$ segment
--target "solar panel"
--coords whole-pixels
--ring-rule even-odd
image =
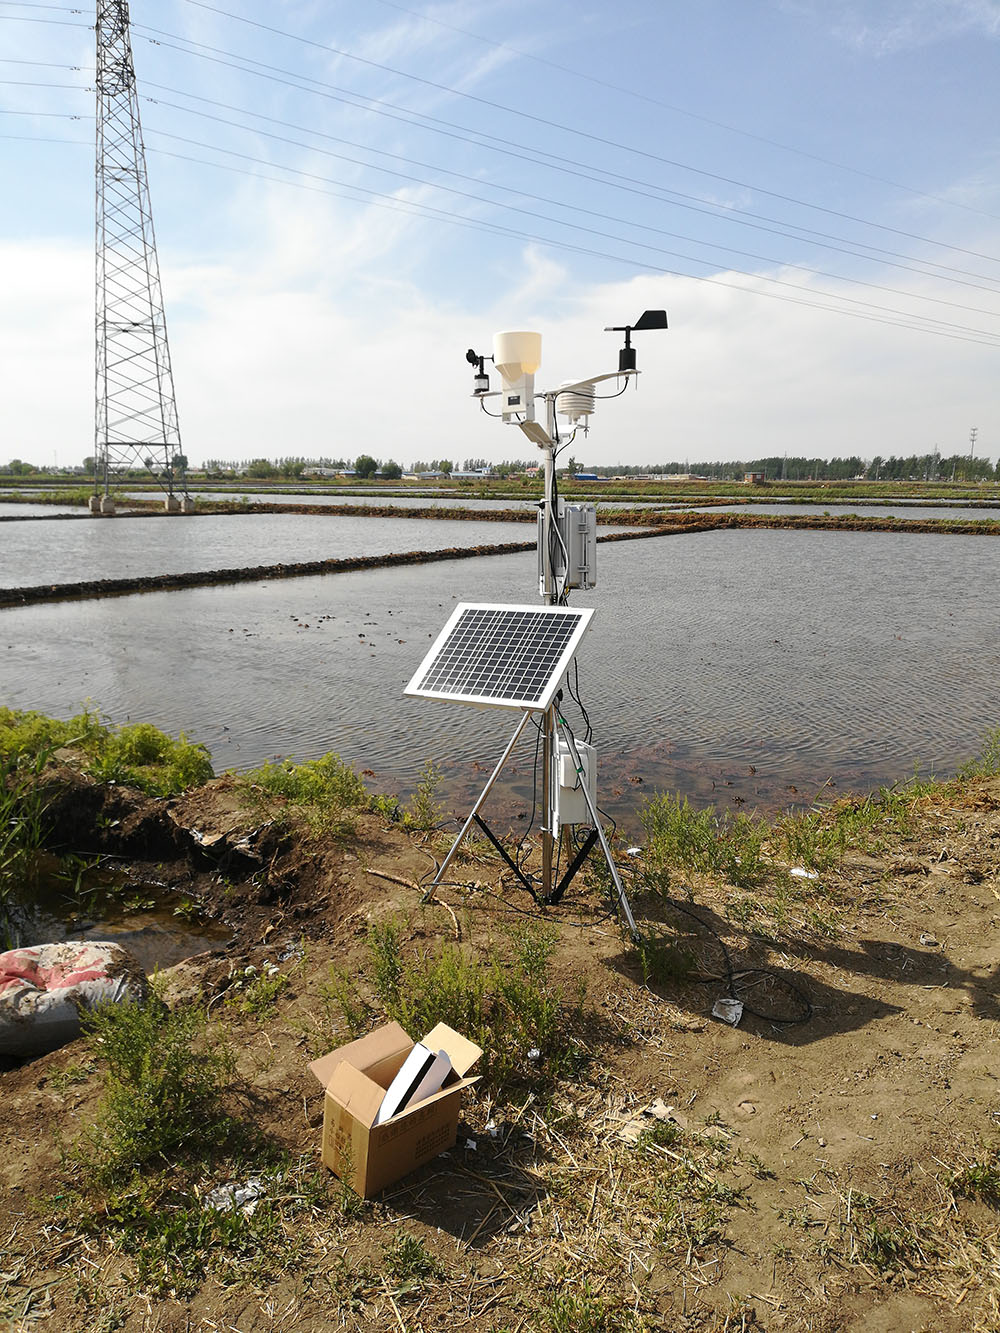
[[[452,700],[487,706],[543,710],[549,706],[589,624],[594,610],[557,607],[459,603],[404,692],[414,696]]]

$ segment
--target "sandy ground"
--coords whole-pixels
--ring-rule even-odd
[[[351,1209],[328,1172],[329,1199],[294,1222],[300,1249],[286,1268],[208,1274],[181,1297],[140,1282],[131,1258],[96,1234],[81,1235],[58,1205],[71,1170],[62,1153],[96,1116],[101,1066],[83,1041],[0,1074],[0,1326],[20,1330],[148,1330],[503,1329],[560,1333],[661,1329],[957,1333],[1000,1328],[1000,1259],[996,1238],[1000,1091],[997,1055],[1000,781],[992,778],[924,797],[909,833],[877,856],[848,855],[775,923],[763,906],[719,882],[677,879],[670,892],[693,916],[644,890],[636,858],[628,881],[637,917],[681,929],[696,960],[686,980],[645,984],[594,877],[543,914],[559,931],[555,976],[568,989],[585,980],[589,1066],[545,1098],[468,1093],[457,1147],[366,1206]],[[150,861],[233,933],[226,946],[171,970],[171,997],[211,1005],[239,1052],[242,1111],[312,1169],[318,1162],[323,1101],[306,1061],[346,1039],[324,989],[332,964],[360,977],[368,923],[397,913],[420,949],[461,933],[470,948],[539,909],[491,857],[463,861],[457,879],[423,909],[416,891],[448,844],[365,814],[353,837],[301,840],[245,808],[231,777],[168,804],[76,786],[61,815],[67,839]],[[288,983],[263,1013],[226,1003],[243,968],[275,963]],[[415,1237],[437,1264],[436,1274],[407,1286],[384,1261],[401,1236]],[[737,1028],[710,1015],[726,988],[726,954],[749,1006]]]

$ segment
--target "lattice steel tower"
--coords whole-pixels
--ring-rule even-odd
[[[193,506],[188,498],[152,218],[130,38],[128,0],[96,0],[97,129],[96,134],[96,359],[95,492],[104,491],[103,502],[95,496],[91,507],[102,512],[114,512],[108,495],[112,479],[129,467],[145,466],[166,491],[168,511],[188,510]]]

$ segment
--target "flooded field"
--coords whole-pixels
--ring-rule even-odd
[[[399,551],[471,548],[481,544],[533,541],[535,530],[531,524],[386,518],[269,514],[250,514],[98,519],[51,523],[37,522],[0,525],[0,587],[18,587],[36,584],[152,575],[355,556],[381,555]]]
[[[1000,544],[953,536],[779,531],[718,532],[626,542],[600,548],[598,589],[573,599],[598,610],[579,655],[580,687],[600,756],[600,801],[613,815],[633,818],[643,794],[665,787],[726,808],[772,808],[808,800],[828,782],[827,792],[905,779],[915,767],[946,774],[976,750],[985,729],[1000,724],[1000,654],[992,599],[981,595],[1000,576]],[[364,770],[379,789],[411,791],[428,757],[444,769],[449,800],[459,809],[477,793],[516,722],[514,714],[403,698],[402,690],[457,600],[535,603],[535,552],[520,555],[0,611],[0,662],[6,703],[66,716],[88,699],[117,721],[146,720],[208,743],[217,767],[246,768],[278,755],[308,758],[332,749]],[[529,743],[500,798],[515,813],[530,802],[532,755]],[[570,721],[582,732],[582,717],[568,702]],[[170,523],[122,523],[143,531]]]

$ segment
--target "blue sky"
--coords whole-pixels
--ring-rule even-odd
[[[638,336],[639,387],[600,409],[572,451],[582,463],[646,463],[787,454],[964,453],[977,426],[977,454],[1000,455],[1000,0],[665,0],[634,3],[390,3],[133,0],[133,47],[184,449],[192,460],[261,456],[530,457],[521,433],[483,417],[471,399],[466,347],[488,352],[495,329],[536,328],[544,334],[539,388],[615,367],[619,342],[603,326],[630,322],[646,308],[667,308],[671,330]],[[52,5],[0,3],[0,151],[5,188],[0,199],[0,363],[4,408],[0,456],[73,463],[93,449],[93,12]]]

